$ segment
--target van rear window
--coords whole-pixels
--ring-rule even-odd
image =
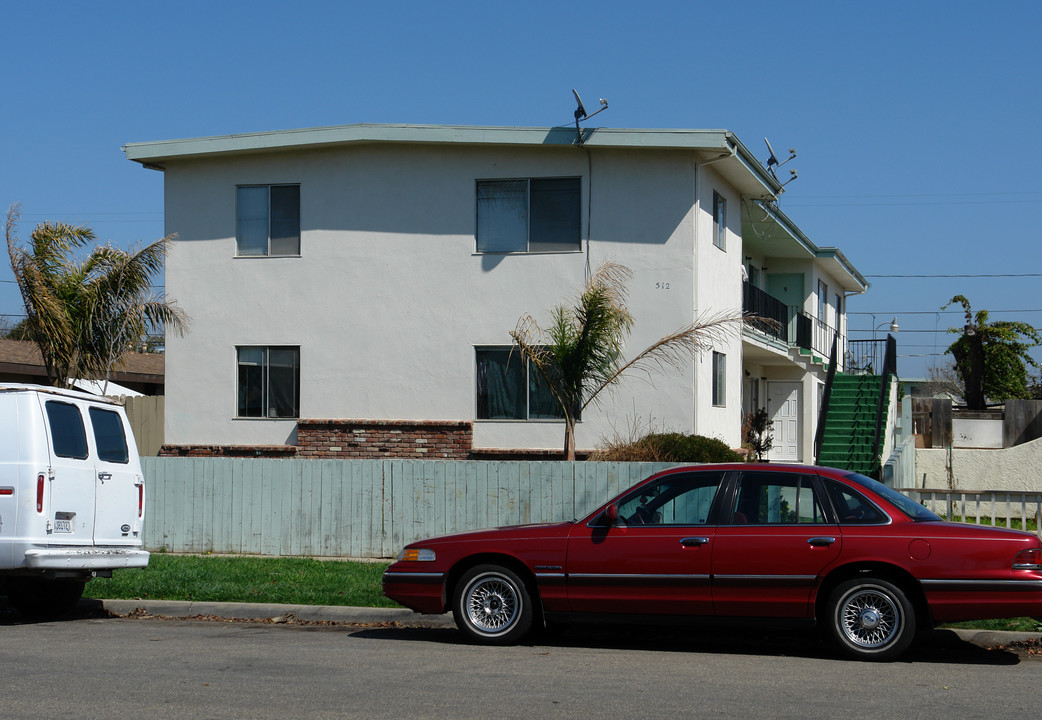
[[[87,441],[82,418],[78,408],[74,405],[56,401],[46,401],[46,409],[50,428],[52,447],[55,454],[60,457],[79,459],[85,459],[88,455]]]
[[[100,408],[91,407],[89,411],[99,459],[103,461],[118,463],[128,463],[129,459],[126,437],[121,419],[118,413]]]

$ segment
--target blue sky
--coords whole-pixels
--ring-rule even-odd
[[[765,160],[764,135],[780,153],[795,146],[798,174],[780,204],[818,246],[838,246],[873,285],[867,294],[850,300],[852,339],[870,337],[873,327],[898,317],[901,376],[914,377],[945,358],[946,328],[963,324],[958,312],[937,312],[957,292],[998,319],[1018,319],[1042,327],[1042,175],[1039,171],[1042,107],[1042,2],[914,2],[526,2],[511,8],[497,2],[211,2],[4,3],[0,62],[4,79],[0,108],[0,206],[22,203],[21,238],[44,219],[90,225],[105,240],[124,247],[162,236],[162,175],[125,160],[119,148],[129,142],[364,122],[531,126],[572,123],[571,87],[592,107],[604,96],[611,105],[591,125],[636,128],[727,128]],[[0,310],[10,321],[23,311],[7,262],[0,263]]]

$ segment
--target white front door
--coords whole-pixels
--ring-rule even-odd
[[[768,460],[779,462],[797,462],[801,461],[800,450],[801,422],[800,401],[802,384],[797,382],[779,382],[769,381],[767,385],[767,411],[772,422],[773,434],[773,445],[768,454]]]

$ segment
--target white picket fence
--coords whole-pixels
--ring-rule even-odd
[[[926,489],[895,488],[946,519],[953,519],[969,523],[1002,525],[1032,531],[1042,537],[1042,492],[986,490],[980,491],[969,491],[946,489]]]

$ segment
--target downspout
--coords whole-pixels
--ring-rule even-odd
[[[700,209],[700,168],[701,164],[695,154],[694,179],[694,208],[692,246],[692,309],[691,321],[694,322],[699,313],[698,297],[699,233]],[[701,353],[693,359],[692,378],[692,399],[693,403],[691,433],[694,435],[698,434],[699,426],[699,368],[701,364]]]

